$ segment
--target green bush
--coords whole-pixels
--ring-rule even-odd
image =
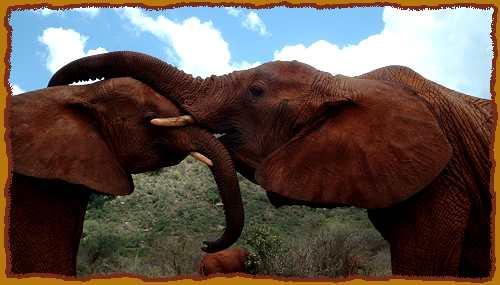
[[[143,173],[146,175],[151,176],[159,176],[161,174],[162,170],[162,168],[161,168],[147,172]]]
[[[116,197],[109,195],[95,193],[91,193],[89,197],[87,209],[99,209],[103,207],[105,203],[114,199]]]
[[[196,238],[181,236],[170,236],[166,237],[158,237],[151,245],[151,252],[143,260],[144,264],[156,269],[158,276],[166,276],[189,275],[195,273],[199,262],[201,260],[200,239]]]
[[[272,275],[276,275],[292,277],[328,277],[333,278],[350,276],[351,275],[386,275],[390,274],[390,260],[382,260],[385,262],[381,266],[374,263],[388,256],[388,249],[387,245],[374,230],[369,228],[363,230],[350,228],[350,226],[341,225],[334,227],[324,227],[309,236],[304,236],[297,239],[281,249],[267,264],[267,272]]]
[[[87,229],[82,236],[84,236],[80,242],[80,246],[78,254],[78,271],[82,274],[90,274],[114,272],[117,262],[119,256],[127,255],[127,249],[130,248],[130,240],[123,236],[118,234],[117,231],[105,226],[100,225],[97,223],[87,223]]]
[[[251,274],[254,275],[258,274],[258,267],[260,262],[260,258],[253,252],[249,252],[249,256],[248,254],[246,261],[245,259],[245,273]]]
[[[220,196],[216,185],[210,185],[207,189],[206,194],[207,200],[214,206],[221,202]]]
[[[270,226],[259,224],[250,224],[243,238],[244,242],[248,245],[247,247],[252,256],[252,260],[251,264],[253,271],[259,274],[270,274],[271,265],[269,264],[274,260],[276,260],[276,256],[280,255],[282,248],[282,239],[277,231]]]

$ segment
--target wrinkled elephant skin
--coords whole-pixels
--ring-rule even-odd
[[[237,240],[243,227],[243,209],[235,170],[228,153],[220,142],[210,133],[195,125],[168,128],[152,125],[150,120],[157,117],[177,117],[183,113],[170,101],[139,81],[129,78],[117,78],[82,86],[60,86],[33,91],[11,97],[7,108],[8,122],[9,156],[13,171],[8,196],[8,274],[48,273],[72,276],[76,274],[76,259],[88,198],[91,192],[112,195],[126,195],[132,193],[134,185],[130,174],[152,170],[177,164],[192,152],[201,153],[213,163],[210,167],[216,181],[224,206],[227,226],[221,239],[209,243],[209,250],[220,250],[229,246]]]
[[[194,78],[157,59],[136,53],[117,52],[80,59],[62,68],[51,80],[51,86],[98,77],[131,76],[149,85],[159,93],[169,98],[194,117],[197,123],[214,132],[224,134],[220,139],[229,150],[239,172],[271,193],[270,198],[274,205],[299,204],[326,207],[350,205],[368,209],[370,220],[390,244],[393,274],[404,275],[487,277],[492,272],[491,259],[490,218],[492,205],[490,187],[492,126],[494,107],[491,101],[470,96],[454,91],[428,80],[409,68],[398,66],[384,67],[356,77],[329,74],[299,62],[271,62],[251,69],[205,79]],[[172,83],[180,78],[196,92],[176,92]]]
[[[245,264],[248,256],[249,256],[249,252],[242,248],[231,248],[215,253],[205,255],[202,259],[200,263],[198,271],[200,275],[204,276],[208,276],[214,274],[244,273],[246,273],[246,268]]]

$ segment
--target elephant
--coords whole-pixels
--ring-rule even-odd
[[[228,153],[220,142],[210,133],[194,124],[186,125],[186,118],[173,103],[144,84],[132,78],[114,78],[87,85],[74,85],[45,88],[10,97],[8,101],[8,125],[9,155],[12,171],[8,193],[8,271],[12,274],[45,273],[72,276],[76,276],[76,258],[89,194],[128,195],[135,188],[130,174],[143,172],[177,164],[190,154],[208,165],[216,181],[226,217],[226,227],[223,234],[218,240],[205,242],[204,251],[215,252],[231,246],[240,236],[244,222],[244,214],[236,172]],[[158,121],[173,127],[158,126]]]
[[[50,80],[49,86],[102,77],[130,76],[150,86],[160,94],[169,98],[193,118],[196,124],[221,135],[220,139],[229,151],[238,172],[264,189],[271,203],[277,207],[288,205],[304,205],[329,208],[343,206],[353,206],[367,209],[369,218],[373,225],[390,244],[392,272],[397,275],[434,276],[487,277],[491,272],[491,229],[492,197],[490,186],[492,162],[490,158],[494,107],[491,101],[474,97],[449,89],[426,78],[408,67],[394,65],[383,67],[358,76],[333,75],[296,61],[273,61],[250,69],[204,79],[195,78],[154,57],[132,52],[114,52],[79,59],[61,68]],[[184,87],[197,92],[180,92],[174,88],[174,82],[183,82]]]
[[[246,263],[249,253],[246,249],[238,247],[230,248],[214,253],[208,254],[203,257],[199,265],[198,269],[198,273],[202,276],[207,276],[219,273],[223,274],[236,273],[248,273],[246,269]]]

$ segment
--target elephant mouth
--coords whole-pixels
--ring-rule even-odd
[[[249,156],[245,156],[241,148],[241,144],[240,137],[237,132],[234,133],[217,134],[219,140],[225,147],[229,153],[238,172],[253,183],[258,184],[255,178],[255,172],[258,167],[259,163],[249,158]]]

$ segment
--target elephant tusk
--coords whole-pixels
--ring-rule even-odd
[[[168,118],[157,118],[150,120],[151,124],[159,126],[170,127],[176,127],[189,125],[194,123],[194,119],[192,116],[188,115],[182,115],[180,116]]]
[[[191,152],[190,155],[196,159],[204,163],[209,166],[213,166],[213,162],[210,159],[198,152]]]

